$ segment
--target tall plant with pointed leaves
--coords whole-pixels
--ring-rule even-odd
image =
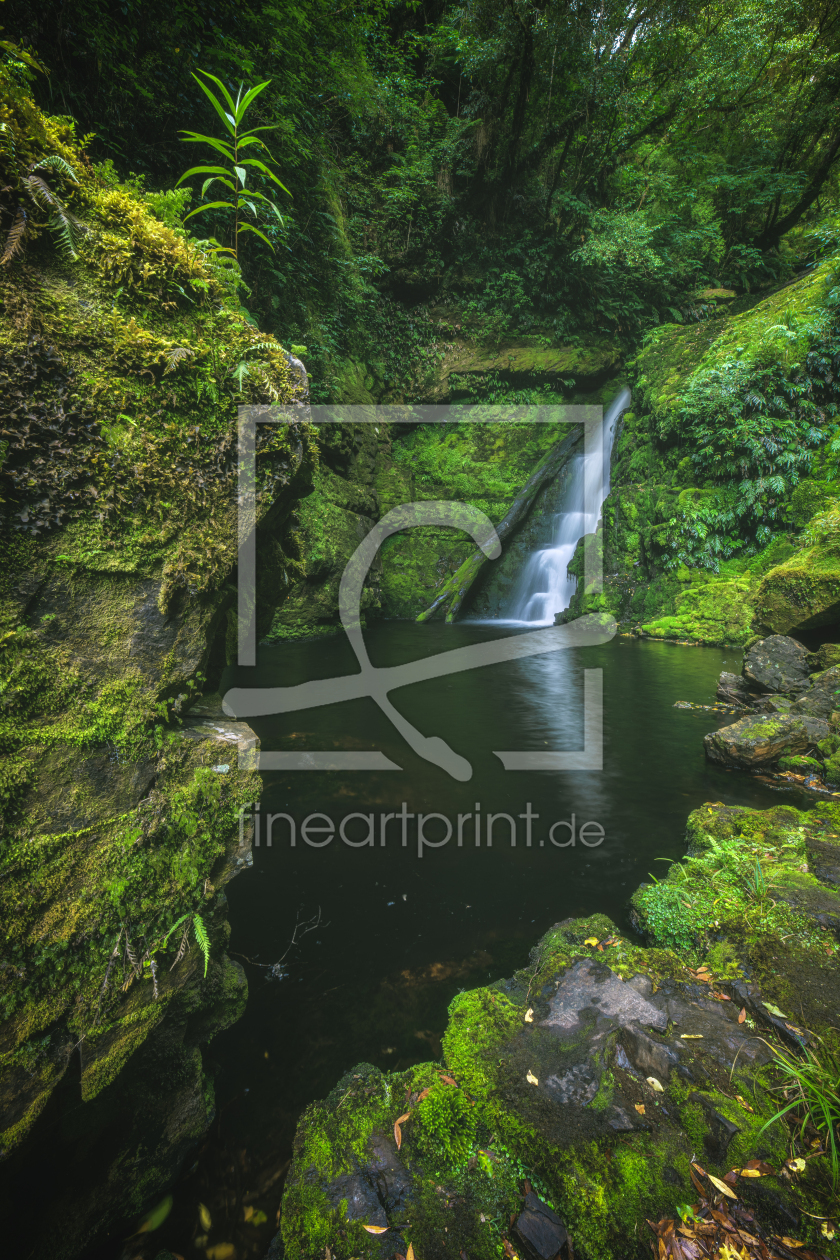
[[[247,182],[257,174],[262,175],[291,197],[289,191],[257,153],[262,153],[270,162],[274,161],[267,146],[257,133],[276,129],[272,124],[245,129],[245,115],[254,100],[272,81],[267,80],[245,91],[241,84],[235,101],[220,79],[206,71],[200,71],[203,76],[217,86],[218,94],[197,75],[193,76],[208,98],[223,124],[226,134],[219,138],[191,131],[182,131],[185,142],[202,143],[210,146],[222,157],[224,164],[195,166],[186,171],[179,180],[178,185],[194,175],[207,175],[201,190],[202,198],[213,184],[220,183],[230,198],[211,201],[192,210],[183,221],[210,210],[227,210],[234,215],[233,248],[219,245],[213,247],[214,252],[231,254],[239,261],[240,235],[246,232],[254,233],[273,250],[274,246],[262,230],[244,217],[249,212],[254,220],[259,220],[258,206],[271,210],[282,226],[284,219],[275,202]]]

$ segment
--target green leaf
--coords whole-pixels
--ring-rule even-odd
[[[243,166],[234,165],[234,169],[240,181],[241,187],[244,188],[246,183],[246,177],[247,173]]]
[[[214,201],[191,211],[184,217],[183,222],[187,221],[191,218],[196,215],[212,209],[225,208],[235,212],[236,206],[232,203],[221,201]]]
[[[234,159],[233,149],[227,142],[203,135],[199,133],[195,133],[183,132],[188,142],[200,142],[205,143],[217,150],[228,160],[232,163]]]
[[[250,89],[242,100],[237,102],[237,107],[235,111],[237,123],[241,119],[248,107],[256,96],[270,85],[271,80],[267,80]]]
[[[226,112],[209,87],[193,72],[192,76],[210,101],[228,131],[234,134],[235,128]],[[235,112],[234,103],[223,83],[215,76],[205,71],[200,72],[216,83],[222,92],[231,110]]]
[[[191,917],[191,912],[187,912],[180,917],[170,928],[163,939],[162,946],[165,945],[171,935],[185,920]]]
[[[206,978],[210,955],[210,940],[204,923],[200,915],[196,913],[193,917],[193,923],[196,940],[204,957],[205,964],[204,975]]]
[[[240,233],[247,231],[253,232],[268,245],[270,249],[274,252],[274,247],[269,239],[265,235],[265,234],[251,224],[245,223],[242,223],[239,228]]]

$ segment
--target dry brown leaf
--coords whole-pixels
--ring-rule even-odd
[[[411,1111],[408,1111],[398,1118],[394,1125],[394,1136],[398,1151],[401,1147],[402,1137],[401,1125],[411,1116]]]
[[[754,1109],[753,1109],[740,1094],[735,1096],[740,1105],[746,1110],[752,1114]],[[753,1165],[748,1165],[749,1168]]]
[[[775,1169],[770,1164],[763,1160],[757,1158],[748,1161],[744,1166],[744,1170],[757,1170],[760,1175],[776,1175]]]
[[[451,1076],[447,1074],[440,1074],[439,1078],[443,1083],[451,1085],[457,1085],[456,1080]]]
[[[787,1236],[774,1235],[774,1238],[776,1238],[785,1246],[792,1249],[797,1249],[805,1247],[806,1244],[800,1241],[791,1238]]]
[[[634,1105],[637,1112],[641,1115],[645,1115],[645,1105],[638,1103]]]
[[[745,1021],[746,1017],[746,1011],[743,1006],[740,1011],[738,1017],[738,1021],[740,1025]]]
[[[417,1096],[416,1103],[417,1105],[424,1100],[428,1096],[431,1091],[431,1087],[427,1087]]]

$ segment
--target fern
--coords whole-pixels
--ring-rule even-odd
[[[174,371],[178,363],[185,359],[194,357],[194,350],[183,347],[175,347],[166,355],[167,365],[164,371],[163,375],[167,375]]]
[[[40,169],[48,169],[56,171],[65,176],[74,182],[78,182],[77,177],[74,171],[67,161],[62,157],[58,155],[51,155],[39,161],[31,169],[33,172]]]
[[[193,924],[196,940],[203,954],[205,966],[204,971],[204,975],[206,978],[210,956],[210,940],[204,923],[200,915],[196,913],[193,917]]]
[[[61,251],[68,257],[75,260],[78,256],[78,246],[79,240],[84,230],[79,222],[59,203],[59,206],[54,214],[50,217],[49,226]]]
[[[27,228],[27,217],[23,207],[19,206],[13,223],[6,240],[0,260],[0,265],[8,265],[14,258],[23,254],[23,245]]]

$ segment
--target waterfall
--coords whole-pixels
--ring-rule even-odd
[[[616,424],[620,415],[630,404],[630,391],[625,388],[613,400],[605,411],[603,419],[603,459],[596,454],[574,456],[569,465],[570,477],[557,512],[554,539],[551,544],[531,554],[514,590],[506,622],[537,626],[553,625],[556,612],[567,609],[576,588],[576,579],[567,574],[567,567],[573,556],[577,542],[583,535],[596,532],[602,505],[610,490],[610,460]],[[594,467],[596,481],[595,510],[588,515],[584,510],[584,487],[588,461],[600,462],[600,468]]]

